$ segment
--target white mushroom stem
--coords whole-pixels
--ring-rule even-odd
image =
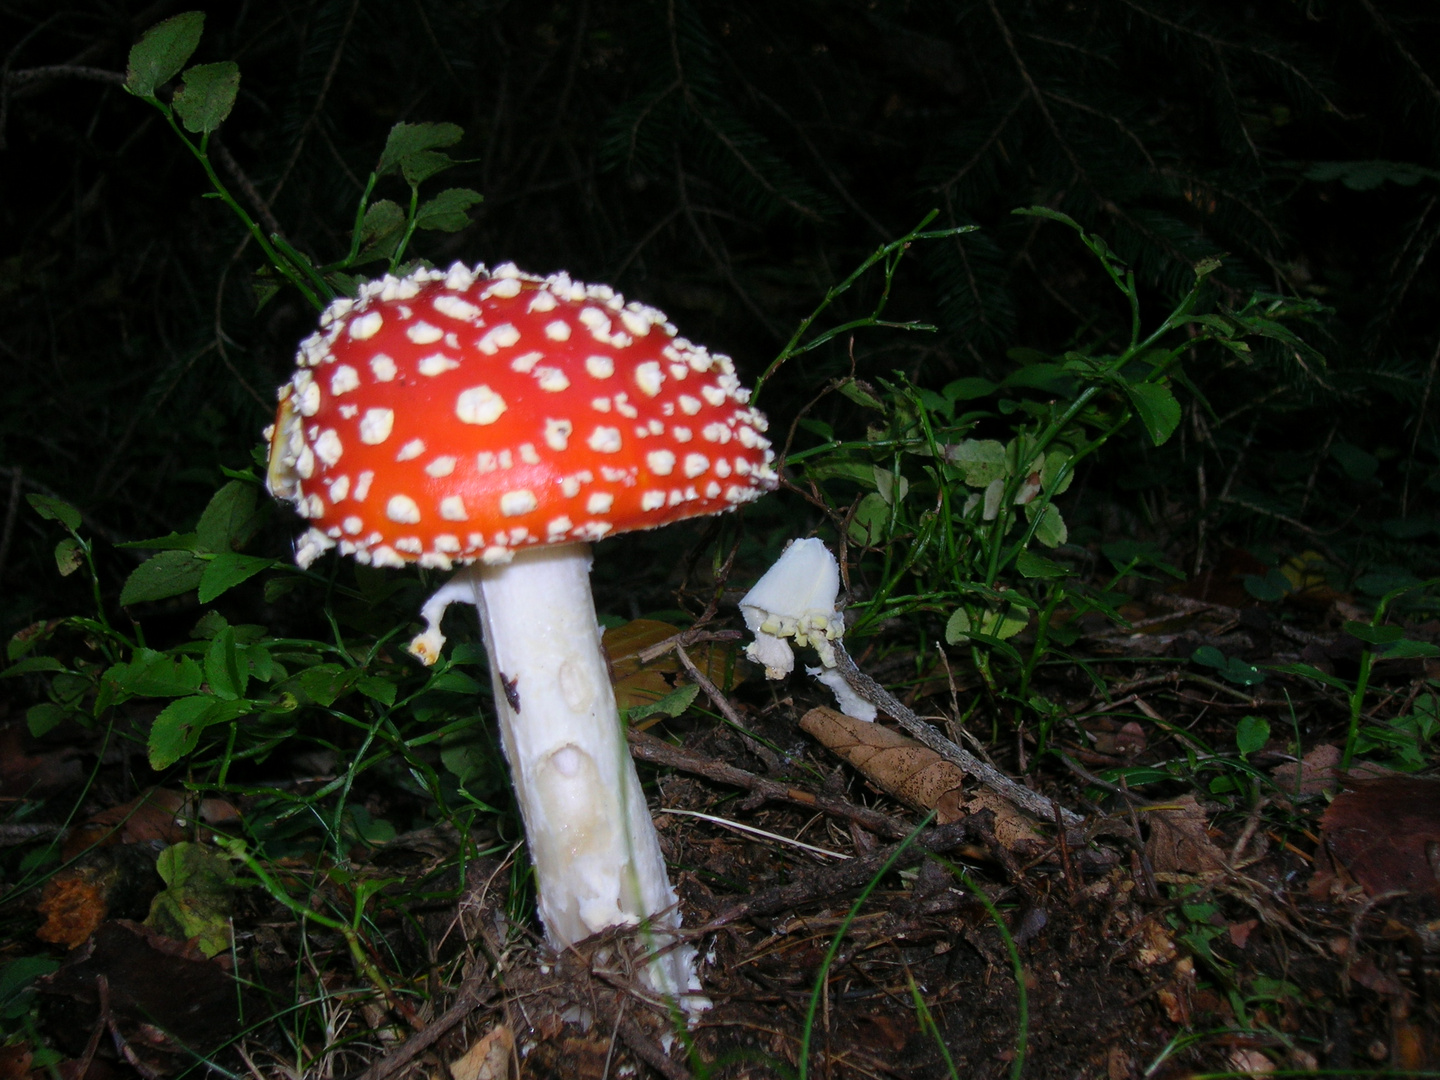
[[[451,601],[476,604],[487,650],[505,755],[509,761],[538,885],[540,915],[551,943],[561,949],[606,929],[651,921],[643,940],[652,952],[673,945],[680,923],[677,902],[619,719],[589,585],[591,557],[587,544],[528,548],[503,565],[475,564],[462,570],[428,601],[421,613],[429,626],[410,646],[419,658],[433,664],[444,641],[438,623]],[[680,944],[642,968],[641,977],[656,992],[672,996],[699,990],[693,947]],[[692,1010],[705,1007],[705,999],[688,996],[683,1003]]]

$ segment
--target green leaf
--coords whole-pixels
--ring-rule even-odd
[[[200,688],[203,677],[200,665],[192,658],[185,656],[172,657],[168,654],[145,648],[138,648],[129,663],[113,665],[105,674],[105,679],[114,683],[127,694],[148,697],[177,697],[193,693]]]
[[[1270,725],[1266,719],[1248,714],[1237,723],[1236,742],[1241,758],[1247,758],[1251,754],[1264,748],[1270,737]]]
[[[468,188],[451,188],[442,191],[434,197],[421,205],[417,210],[416,223],[417,228],[434,231],[457,232],[472,223],[469,209],[483,201],[483,196],[478,192]]]
[[[195,551],[198,546],[198,541],[195,533],[177,533],[173,532],[165,536],[119,543],[114,546],[125,549],[164,550],[176,550]]]
[[[262,557],[225,553],[217,556],[207,562],[199,583],[198,601],[204,605],[253,576],[276,565],[274,560]]]
[[[45,957],[29,956],[16,958],[0,966],[0,1019],[16,1020],[24,1016],[29,1010],[33,992],[30,988],[34,980],[58,970],[59,961]]]
[[[382,258],[388,259],[404,235],[406,219],[404,210],[392,200],[382,199],[371,204],[366,210],[360,229],[359,239],[363,247],[357,258],[357,262],[366,262]]]
[[[215,636],[205,656],[204,669],[205,680],[212,692],[220,698],[231,700],[243,697],[248,684],[249,673],[248,666],[237,649],[234,628],[227,626]]]
[[[260,523],[257,519],[258,491],[253,483],[232,480],[219,489],[206,506],[197,525],[196,534],[200,549],[218,554],[240,549],[253,535]]]
[[[206,566],[205,561],[188,551],[162,551],[137,567],[129,576],[120,594],[120,605],[125,606],[137,603],[164,599],[182,594],[198,587]]]
[[[292,686],[316,704],[326,708],[352,690],[363,674],[359,668],[346,668],[334,663],[323,663],[309,668],[299,673],[289,681]]]
[[[1378,650],[1379,658],[1386,659],[1400,659],[1427,658],[1440,656],[1440,648],[1432,644],[1408,639],[1401,639]]]
[[[1068,568],[1045,557],[1023,549],[1016,559],[1016,569],[1026,578],[1054,579],[1069,576],[1070,572]]]
[[[200,843],[181,842],[164,849],[157,859],[156,870],[168,887],[154,897],[144,925],[171,939],[195,943],[208,958],[231,948],[230,924],[232,875],[229,859]]]
[[[861,499],[851,520],[849,528],[849,538],[852,543],[865,546],[874,546],[883,542],[889,524],[891,509],[885,499],[879,493],[869,493]]]
[[[853,379],[845,379],[837,388],[840,394],[853,402],[867,408],[879,411],[885,411],[885,406],[867,387]]]
[[[1155,445],[1159,446],[1166,442],[1179,424],[1181,417],[1180,404],[1168,387],[1160,383],[1140,383],[1126,386],[1126,390],[1138,415]]]
[[[1004,606],[1003,611],[998,605],[986,608],[968,609],[964,607],[957,608],[948,621],[945,630],[946,644],[955,645],[970,639],[972,634],[979,634],[1004,641],[1016,635],[1028,624],[1029,612],[1025,607],[1011,603]]]
[[[1337,440],[1330,447],[1330,454],[1350,479],[1362,482],[1370,480],[1378,471],[1380,463],[1378,458],[1364,450],[1349,443]]]
[[[63,577],[69,576],[84,564],[84,553],[82,544],[73,537],[67,537],[59,541],[54,551],[54,556],[58,572]]]
[[[143,98],[153,98],[158,87],[178,74],[198,46],[203,30],[205,16],[203,12],[193,11],[174,16],[149,28],[130,51],[127,66],[126,90]]]
[[[72,531],[77,531],[81,524],[81,514],[75,507],[61,500],[42,495],[32,494],[27,496],[27,501],[42,519],[57,521]]]
[[[968,377],[952,381],[942,389],[943,396],[950,400],[972,400],[988,396],[998,389],[999,385],[987,379],[976,377]]]
[[[32,706],[26,713],[28,731],[34,737],[39,737],[52,730],[65,720],[71,713],[62,707],[51,702],[45,702]]]
[[[174,93],[173,106],[187,130],[197,134],[207,134],[217,130],[229,115],[235,103],[240,79],[239,66],[230,60],[216,63],[195,66],[185,71],[181,87]]]
[[[655,702],[634,707],[628,711],[627,718],[632,723],[656,714],[663,714],[672,718],[680,717],[692,704],[700,689],[698,684],[687,684],[673,690]]]
[[[397,696],[397,687],[393,682],[377,676],[363,675],[355,681],[355,688],[362,694],[388,707],[393,705]]]
[[[463,129],[451,123],[401,123],[393,125],[375,171],[381,177],[398,170],[410,185],[417,186],[426,179],[456,164],[448,155],[437,152],[437,148],[452,146],[459,142],[463,135]]]
[[[1349,684],[1308,664],[1296,662],[1269,668],[1279,673],[1300,676],[1317,681],[1346,693],[1350,693],[1352,688]]]
[[[1400,640],[1405,636],[1403,628],[1396,626],[1374,626],[1354,620],[1345,621],[1343,629],[1346,633],[1368,644],[1377,645],[1390,644]]]
[[[66,670],[64,666],[58,659],[48,656],[36,656],[21,658],[0,672],[0,678],[7,678],[37,672],[57,672]]]
[[[1035,526],[1035,539],[1049,548],[1056,548],[1070,539],[1070,531],[1060,513],[1060,508],[1053,503],[1046,503],[1044,508],[1040,511],[1040,523]],[[1035,503],[1027,503],[1025,507],[1025,516],[1032,519],[1035,515]]]
[[[957,443],[943,446],[942,450],[945,460],[957,466],[960,470],[965,483],[971,487],[984,488],[997,479],[1003,479],[1008,473],[1005,448],[998,440],[981,440],[967,439]]]
[[[181,698],[170,703],[155,719],[149,737],[149,761],[152,768],[158,771],[169,767],[194,750],[204,729],[215,724],[225,723],[254,710],[254,703],[247,701],[225,701],[213,695],[200,694]]]

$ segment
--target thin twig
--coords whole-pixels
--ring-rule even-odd
[[[461,986],[455,1003],[444,1013],[391,1052],[349,1080],[384,1080],[402,1070],[457,1025],[462,1022],[497,993],[496,986],[477,973],[466,978]]]

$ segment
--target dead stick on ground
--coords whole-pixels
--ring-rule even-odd
[[[351,1080],[384,1080],[403,1069],[495,994],[496,989],[493,983],[485,983],[481,976],[475,975],[465,979],[461,986],[456,1002],[444,1013],[389,1054],[373,1063]]]
[[[850,686],[861,696],[892,717],[919,741],[1005,798],[1042,821],[1053,819],[1057,809],[1065,825],[1077,825],[1083,820],[1080,816],[1021,784],[957,745],[891,695],[884,687],[858,668],[838,640],[834,643],[837,668]]]
[[[788,803],[851,821],[870,832],[891,839],[902,839],[912,828],[904,822],[845,800],[821,795],[771,780],[713,759],[701,757],[670,745],[647,734],[631,730],[627,735],[633,757],[651,764],[660,765],[702,776],[710,780],[744,789],[763,800]]]

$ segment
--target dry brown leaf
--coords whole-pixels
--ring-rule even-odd
[[[986,809],[994,811],[996,838],[1009,850],[1040,843],[1041,839],[1021,812],[1000,796],[984,788],[964,789],[964,771],[929,748],[878,724],[859,720],[824,706],[813,708],[800,719],[800,728],[859,770],[875,785],[910,806],[924,810],[936,809],[938,824],[949,824]]]
[[[514,1045],[513,1033],[507,1025],[499,1024],[478,1040],[459,1058],[451,1062],[449,1068],[453,1080],[507,1080],[510,1074],[510,1066]]]
[[[683,668],[672,651],[642,665],[639,654],[680,633],[680,628],[659,620],[637,619],[605,631],[602,642],[608,657],[618,705],[623,709],[653,704],[687,681],[679,675]],[[742,680],[736,661],[740,652],[736,642],[701,642],[687,648],[687,654],[702,673],[721,689],[731,689]]]
[[[1272,770],[1272,775],[1282,795],[1297,796],[1309,796],[1337,789],[1341,776],[1339,768],[1342,756],[1340,748],[1330,744],[1322,744],[1315,747],[1298,762],[1287,762]],[[1353,762],[1349,776],[1356,778],[1368,779],[1396,775],[1395,771],[1369,762]]]
[[[1146,845],[1146,853],[1155,871],[1161,873],[1207,874],[1223,872],[1227,868],[1224,853],[1209,839],[1205,816],[1194,795],[1186,794],[1167,805],[1148,808],[1146,817],[1150,827],[1150,835]]]
[[[1336,796],[1322,818],[1323,837],[1330,852],[1372,896],[1393,890],[1440,895],[1440,868],[1430,862],[1432,853],[1440,844],[1440,782],[1409,776],[1394,777],[1351,783],[1352,788]]]
[[[65,878],[53,878],[44,886],[37,910],[46,920],[35,932],[40,941],[61,945],[72,950],[84,943],[106,918],[108,911],[104,882],[87,877],[76,876]]]

